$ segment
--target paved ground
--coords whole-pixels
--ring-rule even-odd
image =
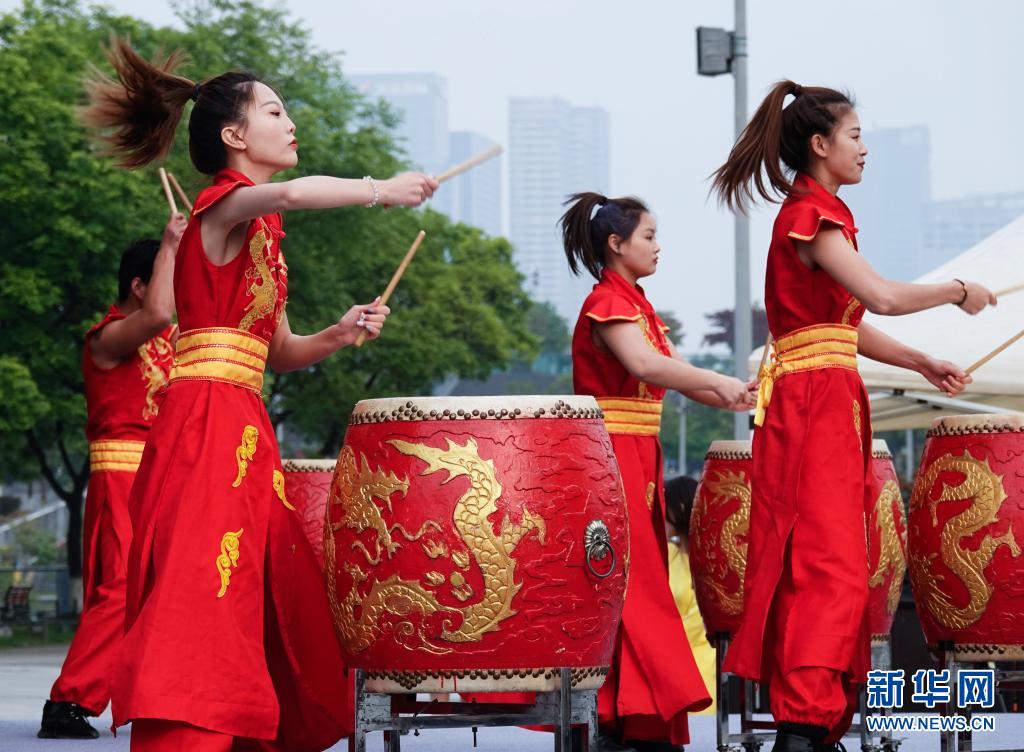
[[[130,732],[124,729],[114,738],[109,730],[110,716],[108,711],[93,724],[102,730],[100,739],[86,742],[40,740],[36,738],[42,705],[63,661],[65,647],[0,650],[0,752],[128,752]],[[477,747],[485,752],[547,752],[553,748],[553,736],[516,728],[484,728],[478,732]],[[402,749],[411,752],[470,752],[473,748],[473,738],[469,729],[424,732],[418,737],[402,737]],[[997,715],[995,733],[975,734],[975,747],[978,751],[1024,747],[1024,714]],[[691,752],[715,752],[714,720],[708,716],[692,716],[690,723],[693,742],[687,749]],[[936,733],[910,733],[899,752],[939,752],[939,739]],[[368,744],[369,752],[383,752],[382,734],[373,734]],[[851,738],[846,745],[854,752],[860,744]],[[347,744],[336,745],[335,750],[347,750]]]

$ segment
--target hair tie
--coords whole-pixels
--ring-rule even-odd
[[[803,89],[801,85],[797,84],[793,84],[793,86],[791,90],[791,94],[795,97],[799,97],[803,93]]]
[[[190,97],[192,101],[198,101],[200,93],[201,83],[195,83]]]

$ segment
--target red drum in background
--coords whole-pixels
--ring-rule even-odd
[[[733,634],[738,628],[742,619],[743,593],[750,519],[752,454],[750,441],[714,441],[706,453],[703,473],[696,492],[689,528],[689,560],[699,607],[709,636],[722,632]]]
[[[327,588],[336,629],[350,666],[365,669],[368,692],[549,691],[556,687],[560,667],[572,667],[574,689],[598,689],[609,669],[623,602],[629,553],[626,509],[618,467],[601,413],[593,397],[391,398],[359,402],[353,412],[333,480],[327,517],[331,526],[325,538]]]
[[[898,479],[887,444],[881,440],[874,440],[868,485],[868,500],[871,508],[866,510],[869,574],[869,623],[873,643],[883,643],[889,640],[903,584],[906,568],[907,529]]]
[[[959,660],[1024,660],[1024,558],[1020,557],[1024,540],[1024,415],[992,414],[938,418],[929,430],[915,484],[909,512],[909,567],[916,606],[929,647],[936,649],[943,642],[954,642]]]
[[[282,462],[287,502],[295,508],[301,518],[304,531],[322,568],[324,563],[323,545],[324,541],[324,522],[327,504],[336,462],[332,460],[312,459],[284,459]]]
[[[714,441],[707,452],[702,477],[697,490],[690,522],[690,563],[699,607],[708,633],[735,633],[742,619],[744,582],[750,521],[752,452],[750,441]],[[866,515],[870,589],[869,618],[873,640],[887,640],[891,630],[906,567],[906,526],[896,473],[885,441],[875,440],[867,492],[871,503],[870,515]]]

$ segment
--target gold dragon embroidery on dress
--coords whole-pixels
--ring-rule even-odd
[[[1001,477],[992,471],[987,461],[976,459],[966,449],[962,457],[946,454],[929,465],[917,482],[910,503],[911,514],[920,509],[928,508],[933,526],[938,524],[937,509],[940,504],[953,501],[972,500],[971,506],[947,521],[940,532],[940,552],[942,561],[962,582],[969,594],[969,602],[962,607],[956,607],[938,585],[944,576],[933,572],[931,565],[938,553],[924,555],[911,553],[910,566],[913,577],[922,589],[924,602],[932,617],[948,628],[962,629],[976,622],[985,611],[994,589],[983,572],[1000,546],[1007,546],[1015,559],[1022,552],[1011,528],[997,538],[987,533],[975,550],[962,547],[961,542],[998,521],[998,511],[1007,497]],[[955,487],[939,479],[943,473],[955,473],[964,476],[964,481]],[[941,483],[940,495],[933,500],[929,498],[937,481]]]
[[[232,567],[237,567],[239,558],[239,539],[243,532],[242,528],[235,532],[227,532],[223,535],[220,545],[220,552],[216,560],[216,565],[220,578],[221,585],[216,597],[221,598],[226,594],[230,581]]]
[[[846,325],[850,325],[850,321],[853,316],[861,304],[857,297],[851,297],[841,317],[841,324]]]
[[[862,420],[861,411],[861,406],[859,401],[855,399],[852,406],[853,414],[853,424],[858,438],[859,446],[863,452]]]
[[[275,469],[273,472],[272,481],[273,488],[282,504],[289,510],[296,511],[296,508],[288,502],[285,491],[285,475],[279,470]]]
[[[370,647],[381,634],[381,617],[386,613],[404,618],[416,612],[425,617],[441,612],[453,614],[443,622],[440,635],[432,638],[408,619],[393,626],[393,638],[407,648],[438,654],[450,652],[451,648],[438,644],[433,639],[451,643],[478,642],[487,633],[498,629],[501,622],[516,613],[512,608],[512,601],[522,586],[514,577],[517,561],[511,554],[523,537],[531,531],[537,531],[540,542],[544,543],[545,525],[542,518],[524,509],[521,522],[515,523],[506,514],[496,535],[488,518],[498,510],[496,502],[503,495],[492,460],[481,459],[475,439],[469,438],[464,446],[447,439],[447,449],[397,440],[387,442],[401,452],[420,459],[428,465],[421,475],[447,471],[446,483],[457,477],[466,476],[470,481],[469,489],[456,502],[452,519],[455,528],[476,562],[482,576],[484,591],[479,601],[460,609],[442,606],[435,595],[418,582],[403,580],[395,574],[384,581],[374,581],[366,595],[360,595],[359,586],[370,577],[357,566],[345,562],[344,569],[354,580],[353,587],[343,601],[338,600],[335,580],[336,554],[333,534],[325,533],[325,553],[328,595],[340,639],[350,653],[358,653]],[[449,578],[453,596],[463,602],[473,597],[473,591],[462,574],[455,572]],[[335,499],[332,492],[332,504],[350,505],[351,499]],[[381,541],[384,528],[377,528],[379,548],[388,548]],[[427,581],[440,582],[436,574]],[[363,473],[371,472],[364,464]]]
[[[258,278],[252,281],[246,292],[254,298],[246,305],[244,314],[238,328],[243,331],[249,331],[258,320],[274,312],[277,303],[278,293],[277,284],[270,270],[267,259],[271,251],[273,240],[270,230],[264,221],[260,219],[261,229],[255,233],[249,243],[249,254],[254,268],[246,272],[247,278],[252,278],[253,272]]]
[[[893,480],[886,480],[874,505],[875,524],[880,538],[880,551],[878,563],[869,580],[869,587],[874,588],[883,585],[887,573],[891,570],[892,575],[887,594],[886,609],[888,614],[895,614],[897,609],[907,564],[905,555],[906,545],[906,529],[901,532],[897,529],[895,505],[901,503],[900,486]]]
[[[143,380],[146,385],[145,405],[142,414],[143,419],[150,420],[158,415],[158,406],[155,400],[156,393],[167,383],[167,371],[162,367],[162,363],[167,362],[173,357],[174,350],[170,341],[162,336],[157,336],[139,346],[138,353],[140,360],[139,366]],[[171,337],[176,328],[173,327],[171,331]]]
[[[649,482],[646,489],[645,501],[649,511],[653,511],[655,497],[656,485],[654,482]]]
[[[703,485],[711,497],[708,505],[722,505],[734,500],[740,501],[738,508],[723,521],[719,534],[720,545],[726,559],[725,563],[718,567],[714,577],[704,578],[697,582],[698,587],[709,588],[714,599],[718,601],[724,612],[730,615],[742,614],[743,598],[743,588],[747,559],[748,543],[740,540],[749,534],[751,498],[751,486],[744,473],[723,470],[713,472],[718,477],[705,479]],[[705,529],[705,512],[702,504],[694,507],[692,528]],[[735,572],[739,583],[738,589],[731,593],[721,583],[730,571]]]
[[[237,476],[232,485],[235,488],[239,487],[247,472],[248,462],[254,459],[259,433],[257,427],[250,425],[246,425],[243,430],[241,442],[235,453],[238,471]]]

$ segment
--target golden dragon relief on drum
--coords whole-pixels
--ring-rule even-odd
[[[751,497],[751,486],[744,473],[726,470],[713,472],[718,477],[706,479],[705,486],[712,496],[710,504],[720,505],[735,499],[739,501],[739,507],[721,523],[720,546],[726,557],[725,567],[717,579],[713,577],[703,584],[711,588],[725,613],[735,615],[742,613],[744,583],[748,543],[739,540],[749,534]],[[727,591],[718,579],[724,579],[730,570],[735,572],[738,578],[739,586],[736,591]],[[701,527],[703,523],[703,513],[695,514],[694,527]]]
[[[338,635],[350,654],[367,650],[382,634],[381,617],[387,614],[404,618],[418,612],[421,616],[419,627],[408,618],[391,627],[394,639],[405,647],[440,654],[453,650],[440,643],[479,642],[487,632],[498,630],[501,622],[516,613],[511,604],[522,585],[513,579],[517,563],[512,553],[524,536],[534,530],[543,544],[546,530],[543,519],[525,509],[518,524],[505,515],[497,535],[488,517],[498,511],[497,501],[503,493],[492,461],[481,458],[476,441],[470,437],[462,447],[448,438],[445,449],[398,440],[387,442],[401,453],[419,458],[427,464],[421,476],[446,471],[445,485],[460,475],[469,477],[470,487],[456,502],[451,521],[481,571],[484,589],[481,599],[460,609],[443,605],[424,584],[394,575],[383,581],[374,581],[366,594],[360,594],[360,586],[373,576],[352,563],[343,563],[344,570],[353,578],[353,586],[344,599],[338,600],[336,580],[336,552],[333,531],[344,525],[360,531],[372,528],[378,532],[378,550],[390,552],[388,528],[382,519],[378,526],[363,521],[382,516],[371,498],[379,498],[390,506],[390,495],[401,490],[404,496],[410,484],[382,471],[371,471],[363,458],[362,468],[355,472],[355,455],[339,458],[351,464],[338,476],[351,478],[351,482],[335,483],[325,529],[325,554],[328,596]],[[449,578],[458,601],[467,601],[472,593],[463,577],[456,572]],[[424,628],[426,617],[443,614],[439,635],[428,635]],[[346,509],[341,523],[330,523],[330,508],[339,503]],[[443,575],[434,571],[426,578],[429,585],[442,585]],[[461,551],[451,554],[457,566],[469,563],[455,558]],[[442,548],[431,546],[429,551],[440,556]],[[426,525],[439,529],[437,522],[429,521]],[[350,514],[349,507],[363,510]]]
[[[899,532],[896,523],[894,505],[902,502],[899,486],[894,480],[886,480],[874,505],[875,524],[880,538],[879,560],[869,579],[869,587],[874,588],[883,584],[887,573],[891,570],[892,576],[887,593],[886,609],[888,614],[896,614],[906,568],[906,531]]]
[[[964,548],[961,542],[998,521],[998,512],[1007,495],[1004,489],[1001,476],[992,471],[987,461],[976,459],[966,449],[962,457],[949,454],[942,456],[928,466],[916,483],[910,506],[911,514],[920,509],[928,509],[933,527],[938,525],[937,507],[944,502],[971,500],[971,506],[947,521],[940,532],[940,550],[942,561],[962,582],[969,594],[969,601],[964,607],[956,607],[938,585],[944,576],[933,571],[931,565],[938,553],[910,555],[910,566],[914,580],[923,591],[924,602],[933,618],[948,628],[961,629],[973,624],[984,613],[994,589],[984,573],[998,547],[1006,545],[1014,558],[1022,552],[1011,529],[999,536],[985,535],[976,550]],[[941,492],[937,498],[931,499],[931,492],[943,473],[952,473],[964,476],[964,481],[955,486],[941,480]]]

